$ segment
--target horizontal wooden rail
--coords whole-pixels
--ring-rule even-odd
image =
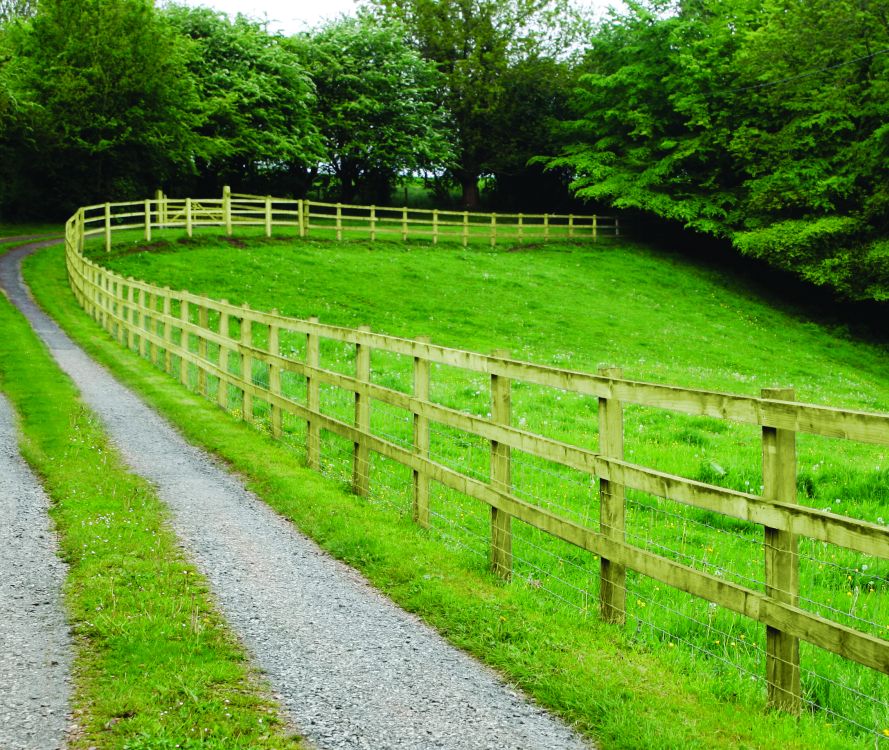
[[[273,435],[282,434],[282,413],[307,423],[307,461],[319,466],[318,430],[328,431],[355,445],[354,484],[357,492],[367,492],[371,452],[403,464],[413,473],[415,521],[429,524],[427,483],[433,481],[492,507],[492,567],[508,577],[512,563],[510,519],[515,519],[598,556],[602,562],[602,617],[619,623],[623,616],[623,570],[631,570],[764,624],[769,632],[768,664],[770,703],[796,713],[800,707],[798,638],[889,675],[889,642],[798,607],[795,575],[786,576],[786,565],[796,568],[796,539],[808,538],[889,560],[889,528],[795,503],[795,453],[787,437],[800,432],[889,446],[889,415],[793,402],[792,393],[765,391],[756,397],[627,380],[614,370],[588,373],[435,345],[424,339],[414,340],[294,318],[158,287],[110,272],[82,255],[86,237],[102,236],[108,246],[111,234],[144,219],[146,236],[152,227],[196,225],[203,220],[221,226],[264,225],[268,232],[279,220],[298,228],[302,237],[312,227],[313,205],[339,234],[350,231],[345,206],[292,201],[276,204],[272,198],[226,194],[221,201],[174,201],[164,198],[125,205],[119,214],[104,205],[79,210],[66,225],[66,259],[72,288],[84,309],[121,341],[185,381],[189,366],[196,369],[198,390],[207,395],[211,382],[218,382],[217,400],[225,407],[230,386],[243,395],[243,419],[253,420],[254,402],[269,404]],[[759,426],[763,432],[764,463],[770,471],[763,495],[736,491],[638,465],[622,457],[622,403]],[[636,491],[760,526],[777,547],[766,552],[765,591],[756,591],[628,543],[622,533],[624,490]],[[600,419],[611,420],[609,443],[594,451],[513,426],[509,419],[509,386],[517,381],[599,399]],[[598,530],[517,497],[510,480],[511,450],[598,478],[610,504]],[[441,425],[491,443],[491,480],[483,481],[433,459],[428,452],[429,425]],[[439,404],[428,395],[433,363],[491,379],[492,410],[486,417]],[[413,363],[414,387],[410,393],[371,382],[370,351],[401,355]],[[440,233],[444,215],[459,216],[458,229],[466,229],[466,213],[348,206],[369,210],[376,232],[413,233],[404,223],[413,214],[425,216]],[[413,421],[413,435],[403,446],[373,433],[369,416],[374,402],[403,411]],[[357,374],[349,375],[323,367],[317,352],[321,339],[355,348]],[[323,413],[317,394],[321,385],[349,393],[355,402],[355,423]],[[306,403],[295,401],[281,388],[286,373],[306,381]],[[281,352],[280,342],[295,335],[306,337],[306,357],[298,359]],[[496,225],[497,232],[533,228],[526,215],[513,215],[523,223]],[[253,367],[268,373],[268,386],[253,382]],[[268,346],[260,345],[253,329],[267,332]],[[229,321],[239,321],[240,337],[231,336]],[[229,355],[242,365],[241,373],[230,370]],[[225,355],[214,363],[207,353],[215,348]],[[210,330],[210,318],[219,320],[218,330]]]
[[[889,527],[850,518],[819,509],[782,503],[755,495],[708,484],[624,461],[605,457],[596,452],[509,426],[498,424],[489,419],[416,398],[409,394],[330,370],[318,367],[236,341],[193,323],[186,323],[177,317],[154,311],[151,316],[160,324],[178,326],[183,332],[287,372],[316,379],[320,383],[367,396],[374,400],[412,413],[436,423],[504,444],[514,449],[645,493],[742,520],[790,532],[889,560]],[[215,312],[236,317],[244,314],[244,307],[223,304],[195,295],[173,293],[173,299],[204,307]],[[281,325],[289,318],[254,313],[249,320],[258,324],[270,319]],[[208,363],[177,347],[173,352],[201,368]],[[123,282],[145,293],[155,287],[126,278]],[[162,347],[166,345],[162,338],[149,332],[145,334],[152,343]],[[123,326],[127,321],[110,311],[105,311],[109,318]],[[295,327],[283,329],[289,332],[305,332]]]
[[[617,217],[573,214],[497,214],[463,211],[341,204],[299,199],[288,199],[233,193],[226,188],[221,198],[195,199],[172,199],[159,192],[154,199],[83,207],[79,212],[83,238],[104,236],[108,249],[112,232],[127,229],[143,229],[147,240],[154,228],[185,228],[189,236],[196,227],[222,226],[230,235],[234,226],[264,226],[269,237],[275,228],[296,227],[303,238],[311,231],[334,232],[339,239],[348,234],[366,236],[373,240],[381,236],[457,242],[467,245],[471,241],[483,241],[493,245],[506,241],[541,241],[564,239],[597,241],[601,236],[617,236],[621,233]]]

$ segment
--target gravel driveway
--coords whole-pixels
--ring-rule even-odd
[[[61,589],[66,569],[56,554],[55,538],[47,512],[49,503],[37,479],[19,455],[14,414],[5,397],[0,393],[0,748],[7,750],[49,750],[62,747],[68,721],[69,677],[71,658],[69,631],[61,601]]]
[[[247,491],[239,481],[201,451],[186,443],[169,425],[75,346],[30,300],[20,279],[18,264],[31,245],[0,258],[0,282],[46,342],[57,361],[78,386],[86,403],[96,412],[131,468],[154,483],[173,515],[173,526],[190,556],[207,577],[223,613],[277,693],[289,720],[320,748],[426,749],[571,750],[589,747],[570,730],[502,683],[495,674],[445,642],[439,635],[377,593],[357,573],[333,559]]]

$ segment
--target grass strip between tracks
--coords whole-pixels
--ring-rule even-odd
[[[274,706],[252,674],[244,653],[215,610],[203,578],[184,557],[167,522],[167,512],[148,483],[127,472],[94,415],[80,402],[75,388],[57,366],[23,317],[0,293],[0,388],[10,399],[19,416],[20,442],[23,455],[41,479],[52,501],[52,516],[60,538],[61,553],[68,566],[65,599],[76,645],[73,704],[75,729],[69,747],[76,748],[174,749],[298,748],[302,745],[279,723]]]
[[[619,748],[841,748],[868,747],[811,720],[774,716],[766,720],[760,705],[722,699],[718,678],[707,677],[670,658],[637,647],[619,630],[557,607],[532,592],[505,585],[469,562],[465,553],[448,548],[411,522],[346,492],[340,486],[301,466],[292,452],[187,390],[139,357],[125,352],[82,312],[68,289],[61,250],[52,248],[26,261],[25,276],[39,302],[84,348],[173,423],[192,442],[213,451],[244,477],[250,489],[335,555],[361,571],[377,587],[406,609],[417,613],[458,646],[479,657],[608,750]]]

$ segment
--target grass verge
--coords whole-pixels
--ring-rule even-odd
[[[186,391],[141,359],[123,352],[82,313],[68,290],[60,252],[54,249],[36,256],[26,264],[26,277],[38,299],[82,345],[182,429],[188,439],[216,452],[247,478],[252,489],[338,557],[358,568],[377,586],[405,608],[420,614],[453,642],[481,658],[598,741],[603,748],[641,748],[868,747],[870,743],[859,743],[805,717],[801,722],[778,716],[764,722],[760,704],[744,699],[725,700],[720,677],[664,653],[652,654],[645,644],[622,632],[557,606],[525,588],[504,585],[485,572],[483,564],[459,549],[450,548],[405,519],[350,495],[297,464],[289,450]]]
[[[60,538],[61,553],[68,566],[65,600],[76,643],[73,709],[77,726],[70,748],[119,748],[129,750],[264,748],[280,750],[302,746],[276,718],[276,710],[251,672],[244,653],[215,610],[203,578],[183,556],[167,523],[167,512],[148,484],[127,472],[93,414],[80,402],[75,388],[59,369],[25,320],[0,294],[0,385],[19,415],[22,454],[41,478],[52,501],[52,516]]]
[[[31,236],[46,236],[50,237],[63,235],[64,231],[64,225],[62,222],[56,223],[8,223],[0,222],[0,243],[5,238]]]

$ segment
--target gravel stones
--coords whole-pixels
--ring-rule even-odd
[[[246,490],[242,484],[201,451],[186,443],[176,431],[70,342],[27,298],[15,267],[20,251],[0,259],[0,280],[46,342],[59,363],[81,390],[83,398],[102,420],[114,443],[134,470],[154,483],[173,515],[173,526],[191,557],[209,581],[222,612],[271,683],[290,721],[319,748],[332,750],[343,748],[485,750],[579,750],[589,747],[569,729],[508,687],[494,673],[447,643],[431,629],[384,598],[351,569],[337,562]]]
[[[71,647],[69,631],[62,605],[61,591],[66,569],[56,554],[56,542],[47,513],[49,502],[38,481],[18,453],[16,428],[13,412],[7,400],[0,393],[0,614],[0,746],[6,750],[50,750],[63,747],[69,712],[69,675],[71,663]]]

